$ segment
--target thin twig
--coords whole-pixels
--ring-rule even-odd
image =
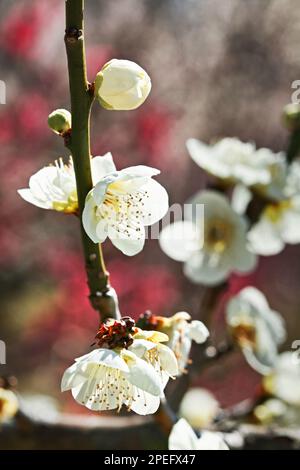
[[[72,130],[68,145],[71,150],[74,164],[76,179],[80,220],[84,208],[86,196],[93,187],[90,162],[91,157],[90,146],[90,112],[94,98],[87,80],[85,53],[83,12],[84,8],[84,0],[66,0],[66,25],[65,42],[68,61],[69,83],[70,87],[72,122]],[[119,314],[116,293],[109,285],[109,274],[106,269],[104,262],[101,246],[92,242],[85,232],[81,223],[82,242],[84,251],[86,270],[90,292],[90,301],[95,310],[99,312],[102,321],[109,317],[118,318]]]

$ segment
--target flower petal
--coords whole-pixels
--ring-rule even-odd
[[[145,199],[144,197],[144,206],[142,206],[143,212],[142,218],[143,224],[147,226],[152,224],[158,221],[164,217],[168,210],[169,206],[169,199],[168,194],[164,187],[159,183],[156,180],[150,179],[142,188],[143,193],[147,192],[148,197]]]
[[[179,371],[178,370],[178,363],[174,353],[173,352],[169,347],[163,344],[159,343],[158,348],[158,352],[162,369],[170,376],[173,377],[177,375]]]
[[[248,239],[250,244],[251,250],[260,255],[268,256],[273,255],[280,253],[283,249],[285,244],[281,237],[277,226],[263,216],[258,223],[254,225],[248,233]]]
[[[199,239],[196,226],[193,222],[187,221],[178,221],[163,228],[160,234],[159,239],[159,243],[162,250],[171,258],[177,261],[184,261],[188,260],[191,255],[191,253],[199,247]]]
[[[171,432],[169,436],[168,446],[169,450],[197,450],[197,443],[198,439],[195,433],[191,427],[185,419],[181,418],[173,427]]]
[[[91,191],[87,196],[85,203],[84,209],[82,215],[82,222],[84,229],[88,235],[94,243],[98,243],[99,241],[98,235],[97,232],[97,226],[99,222],[99,218],[96,215],[96,207],[95,202],[92,196]]]
[[[25,201],[30,203],[40,208],[47,209],[52,209],[52,202],[48,200],[41,200],[35,197],[31,190],[27,188],[23,189],[21,189],[17,191],[18,193]]]
[[[133,256],[139,253],[143,249],[145,241],[145,232],[143,227],[140,227],[140,231],[137,232],[135,227],[131,227],[127,226],[127,232],[118,232],[114,227],[110,226],[108,228],[108,235],[113,245],[121,251],[128,256]]]
[[[116,168],[114,163],[113,160],[112,154],[109,152],[102,156],[97,156],[92,158],[91,161],[91,167],[93,182],[94,186],[96,184],[104,177],[108,174],[116,172]]]
[[[194,340],[197,344],[201,344],[205,342],[209,336],[209,332],[207,328],[201,321],[195,320],[189,324],[189,335],[193,341]]]
[[[160,398],[144,391],[137,389],[139,388],[134,388],[133,399],[132,403],[130,405],[130,409],[136,413],[140,415],[146,415],[155,413],[159,407],[160,403]]]
[[[128,379],[131,384],[136,386],[140,389],[145,391],[155,396],[160,396],[162,392],[162,387],[159,375],[158,375],[153,367],[148,363],[144,360],[137,357],[135,357],[135,361],[128,363],[129,368],[129,372],[124,374]]]
[[[187,277],[193,282],[205,285],[216,285],[220,283],[225,280],[228,276],[231,270],[230,258],[222,256],[218,257],[215,257],[203,251],[200,251],[193,253],[187,261],[184,266],[184,272]]]

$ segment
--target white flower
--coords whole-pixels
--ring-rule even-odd
[[[275,154],[270,150],[266,148],[256,149],[254,143],[245,143],[236,138],[225,138],[220,140],[213,145],[209,146],[196,139],[189,139],[187,142],[187,148],[193,160],[202,168],[209,173],[219,178],[227,180],[230,182],[240,182],[247,186],[261,185],[270,192],[270,195],[277,196],[276,188],[270,187],[273,183],[276,187],[282,184],[282,177],[285,173],[285,159],[282,153]]]
[[[205,206],[203,220],[198,220],[193,214],[190,220],[179,221],[164,228],[160,235],[160,246],[167,255],[176,260],[184,262],[184,271],[187,277],[194,282],[207,285],[215,285],[225,280],[234,271],[243,273],[253,270],[256,264],[256,256],[247,249],[246,240],[247,225],[244,218],[235,213],[224,196],[214,191],[200,191],[190,202],[193,207]]]
[[[95,81],[95,95],[98,99],[103,107],[107,109],[118,110],[132,110],[137,108],[145,101],[151,90],[151,82],[150,78],[143,68],[132,61],[113,59],[105,64],[101,71],[97,75]]]
[[[153,366],[156,371],[160,376],[164,387],[167,383],[170,377],[173,378],[178,375],[178,363],[174,353],[167,345],[160,343],[165,342],[169,339],[167,335],[158,331],[147,331],[138,329],[138,331],[134,336],[134,341],[130,348],[130,350]]]
[[[123,405],[135,412],[142,415],[154,413],[158,408],[163,390],[162,384],[160,378],[152,366],[142,359],[138,357],[130,351],[125,349],[115,350],[99,348],[90,353],[75,360],[76,362],[66,370],[63,376],[61,385],[62,391],[72,390],[72,394],[76,401],[94,411],[111,410],[116,409],[120,410]]]
[[[218,402],[212,393],[205,389],[201,388],[190,388],[185,394],[181,402],[179,412],[180,416],[186,419],[190,425],[194,428],[202,428],[210,425],[219,412],[220,411],[220,407]]]
[[[192,343],[192,340],[199,344],[205,343],[209,335],[209,331],[202,322],[197,320],[191,321],[191,316],[186,312],[179,312],[171,317],[154,316],[151,312],[146,312],[141,315],[137,323],[143,329],[154,329],[167,335],[168,339],[167,346],[172,349],[178,362],[179,374],[186,372],[186,367],[189,361],[189,356]]]
[[[51,209],[68,213],[76,213],[78,209],[78,201],[75,175],[72,157],[70,157],[67,165],[60,159],[53,165],[46,166],[30,177],[29,188],[18,190],[19,195],[28,202],[44,209]],[[102,156],[97,156],[91,159],[91,170],[94,185],[104,176],[105,172],[114,171],[115,167],[112,161],[112,156],[110,152]]]
[[[75,213],[78,209],[78,203],[75,176],[72,159],[70,158],[68,165],[65,165],[61,159],[55,162],[55,165],[45,167],[30,177],[29,184],[29,188],[18,190],[19,195],[26,201],[39,207],[45,209],[51,209],[67,213]]]
[[[199,439],[190,426],[184,419],[180,419],[173,427],[169,437],[169,450],[230,450],[226,444],[219,433],[207,431],[202,432]]]
[[[161,219],[168,210],[168,196],[166,191],[157,181],[153,180],[152,176],[159,174],[159,170],[145,166],[136,166],[117,171],[110,154],[98,160],[97,173],[97,183],[87,196],[83,216],[83,225],[86,232],[94,243],[102,243],[108,236],[113,244],[125,254],[131,256],[137,254],[142,250],[145,240],[145,226],[151,225]]]
[[[129,317],[124,317],[119,320],[109,320],[101,325],[96,337],[99,348],[75,360],[74,364],[66,370],[62,379],[62,391],[71,389],[74,398],[81,404],[92,410],[104,410],[121,409],[122,405],[139,414],[152,414],[158,409],[163,392],[170,376],[177,373],[177,361],[172,351],[166,346],[159,344],[160,341],[168,341],[168,336],[155,332],[144,332],[135,326],[135,322]]]
[[[293,352],[287,351],[278,356],[273,370],[268,376],[264,377],[263,384],[265,390],[269,393],[277,397],[291,405],[300,406],[300,361],[296,359]]]
[[[263,211],[258,221],[251,229],[248,233],[248,239],[252,250],[257,254],[267,256],[278,254],[283,250],[286,244],[296,244],[300,243],[300,194],[291,197],[290,199],[283,200],[277,203],[267,205]]]
[[[271,310],[265,297],[259,290],[253,287],[246,287],[228,302],[226,309],[226,319],[232,335],[235,340],[241,348],[247,361],[254,369],[263,374],[268,374],[276,361],[278,346],[284,341],[286,333],[282,317],[276,311]]]

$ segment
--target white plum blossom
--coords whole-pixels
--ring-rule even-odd
[[[144,330],[155,330],[157,334],[163,334],[163,337],[168,338],[163,341],[167,341],[166,345],[174,352],[178,365],[178,375],[187,372],[186,368],[189,362],[189,356],[193,340],[198,344],[201,344],[205,342],[209,336],[209,332],[205,325],[200,321],[196,320],[191,321],[191,316],[186,312],[179,312],[170,317],[157,316],[148,311],[138,317],[137,326],[140,326]]]
[[[96,411],[111,410],[115,409],[120,410],[123,405],[139,414],[150,414],[155,412],[159,405],[159,398],[163,391],[162,384],[158,375],[152,366],[142,359],[138,357],[133,353],[125,349],[118,350],[104,349],[100,348],[95,350],[88,354],[76,359],[74,364],[66,370],[63,376],[61,387],[62,391],[72,390],[72,394],[76,401],[90,409]]]
[[[62,391],[72,390],[72,394],[76,401],[90,409],[97,411],[117,409],[119,411],[123,405],[138,414],[144,415],[155,413],[159,406],[160,400],[164,396],[163,391],[170,377],[177,374],[177,362],[173,352],[166,346],[159,343],[163,341],[168,341],[168,336],[155,332],[144,332],[135,326],[135,322],[129,317],[124,317],[120,320],[109,320],[101,325],[96,337],[99,348],[75,360],[74,364],[66,370],[63,376],[61,385]]]
[[[187,147],[191,157],[201,168],[216,177],[226,180],[230,183],[241,183],[247,186],[256,186],[263,191],[267,191],[270,197],[280,197],[285,177],[286,169],[285,159],[283,153],[274,153],[270,150],[266,148],[256,149],[255,144],[250,142],[245,143],[236,138],[224,138],[211,145],[207,145],[199,140],[192,138],[187,141]]]
[[[247,245],[247,221],[232,209],[226,197],[215,191],[199,191],[189,202],[193,208],[204,206],[203,220],[195,217],[194,213],[187,215],[185,220],[176,222],[162,229],[159,240],[162,250],[173,259],[184,263],[184,271],[187,277],[193,282],[206,285],[215,285],[224,281],[233,272],[246,273],[252,271],[256,265],[256,255],[249,251]]]
[[[276,203],[268,204],[263,211],[258,221],[248,232],[248,239],[252,250],[259,255],[268,256],[280,253],[284,248],[286,244],[296,244],[300,243],[300,194],[296,194],[288,199],[283,200]]]
[[[113,59],[106,63],[96,77],[95,82],[95,95],[98,99],[100,103],[104,108],[112,110],[132,110],[138,108],[147,98],[151,90],[151,82],[150,78],[143,68],[132,61]]]
[[[168,209],[168,195],[165,189],[156,181],[151,178],[161,172],[159,170],[142,165],[131,167],[117,171],[110,153],[99,159],[97,167],[96,184],[87,196],[83,213],[83,225],[87,234],[94,243],[102,243],[108,237],[116,248],[120,249],[124,254],[131,256],[140,252],[143,248],[145,240],[145,227],[158,221],[164,216]]]
[[[30,177],[29,182],[29,188],[18,190],[19,195],[26,201],[38,207],[45,209],[51,209],[62,212],[69,213],[77,212],[78,208],[78,202],[75,176],[72,158],[70,158],[67,165],[63,163],[62,159],[56,161],[54,165],[46,166]]]
[[[234,339],[240,347],[249,365],[260,373],[265,374],[269,373],[275,363],[278,353],[278,347],[285,339],[286,333],[283,319],[278,312],[271,309],[263,293],[254,287],[246,287],[240,291],[237,295],[230,299],[226,307],[226,320],[230,331]]]
[[[229,450],[228,446],[224,441],[221,434],[216,432],[205,431],[201,432],[201,436],[197,438],[197,436],[191,427],[186,420],[182,418],[174,425],[169,436],[169,450]]]
[[[270,394],[277,397],[290,405],[300,407],[300,362],[298,357],[295,357],[295,352],[287,351],[280,354],[277,359],[273,369],[263,380],[264,389]]]
[[[220,410],[220,406],[218,402],[214,396],[211,392],[203,388],[196,387],[188,390],[185,394],[180,404],[179,413],[181,417],[187,420],[190,425],[194,428],[198,429],[209,426],[213,421],[218,414]]]
[[[152,331],[150,330],[146,331],[138,328],[137,332],[134,336],[134,341],[129,349],[153,366],[156,371],[160,376],[164,387],[166,385],[170,377],[175,378],[178,374],[178,363],[174,353],[166,344],[160,344],[163,342],[167,342],[169,338],[167,335],[158,331]]]
[[[67,213],[76,213],[78,210],[78,202],[75,173],[72,157],[69,157],[68,164],[64,164],[62,159],[55,161],[53,165],[46,166],[30,177],[29,182],[29,188],[18,190],[19,195],[28,202],[44,209],[50,209]],[[97,156],[91,159],[91,171],[94,186],[100,180],[107,169],[115,168],[112,163],[112,156],[110,152],[102,156]]]

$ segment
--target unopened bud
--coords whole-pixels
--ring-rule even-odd
[[[138,108],[145,101],[151,90],[151,82],[150,78],[143,68],[132,61],[113,59],[105,64],[101,70],[97,75],[95,81],[95,96],[103,107],[110,110],[132,110]]]
[[[70,130],[71,126],[71,114],[68,110],[62,109],[55,109],[48,117],[48,124],[49,126],[55,133],[59,134],[63,134]]]

